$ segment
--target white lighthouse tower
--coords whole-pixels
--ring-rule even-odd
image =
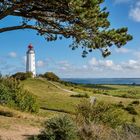
[[[31,44],[28,46],[28,50],[26,54],[27,59],[26,62],[26,72],[32,72],[33,73],[33,77],[37,76],[36,75],[35,62],[35,52],[33,47]]]

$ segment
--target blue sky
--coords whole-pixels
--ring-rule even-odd
[[[98,50],[89,54],[86,58],[82,58],[81,55],[82,51],[80,47],[78,50],[73,51],[68,47],[72,40],[68,39],[59,40],[57,41],[48,43],[43,37],[37,36],[35,31],[29,30],[23,30],[1,33],[0,36],[0,44],[1,48],[0,53],[0,71],[4,74],[10,74],[14,73],[18,71],[25,71],[25,63],[27,47],[31,42],[35,48],[36,56],[36,63],[37,73],[43,73],[47,71],[52,71],[62,78],[66,77],[85,78],[110,78],[118,77],[118,78],[122,77],[126,78],[132,77],[136,77],[136,78],[140,77],[140,0],[105,0],[107,1],[103,4],[108,7],[108,11],[110,12],[109,19],[111,23],[111,27],[114,28],[125,27],[126,25],[129,29],[129,33],[133,35],[134,39],[121,49],[117,49],[114,45],[111,50],[112,51],[112,55],[106,58],[102,58],[101,54]],[[20,20],[14,17],[8,17],[1,21],[0,22],[0,27],[12,25],[19,24]]]

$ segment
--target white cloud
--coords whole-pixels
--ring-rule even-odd
[[[7,55],[12,58],[16,58],[17,56],[16,52],[11,52]]]
[[[93,57],[90,61],[89,59],[89,64],[92,65],[98,65],[100,63],[96,60],[97,59]]]
[[[104,60],[104,65],[108,67],[110,67],[114,66],[114,64],[112,60],[106,60],[105,62]]]
[[[98,60],[95,58],[91,58],[93,59],[89,60],[88,64],[90,65],[87,67],[91,67],[95,69],[102,70],[103,72],[104,69],[109,70],[118,70],[122,69],[120,65],[118,64],[116,64],[112,61],[114,60]]]
[[[81,78],[96,77],[140,77],[140,70],[139,72],[140,66],[140,59],[132,59],[125,61],[121,62],[116,62],[110,59],[106,60],[106,59],[99,60],[93,57],[86,63],[81,65],[71,64],[67,61],[64,63],[60,62],[58,62],[62,64],[56,66],[54,70],[56,73],[62,77],[77,77]]]
[[[132,7],[130,11],[129,15],[134,21],[139,22],[140,22],[140,1],[138,0],[136,4],[134,4],[136,5]]]
[[[130,62],[128,64],[132,65],[136,65],[137,63],[137,61],[135,60],[131,60],[127,61]]]
[[[135,59],[130,59],[126,61],[121,62],[123,61],[116,62],[115,60],[109,59],[98,59],[94,57],[90,59],[81,64],[77,64],[75,63],[73,64],[69,61],[65,60],[52,62],[53,61],[41,60],[36,61],[37,71],[41,73],[45,72],[46,71],[51,71],[55,73],[61,77],[71,77],[82,78],[105,77],[140,77],[140,58],[135,57]],[[9,66],[5,64],[6,65],[1,66],[2,71],[4,71],[7,69],[6,73],[14,73],[17,71],[21,70],[25,71],[25,65],[23,68],[23,62],[22,62],[22,66],[21,68],[21,64],[18,69],[15,69],[14,70],[15,66]],[[26,61],[26,57],[24,56],[22,59],[22,61]]]
[[[44,61],[40,60],[38,60],[36,64],[37,67],[42,67],[46,66],[46,63]]]

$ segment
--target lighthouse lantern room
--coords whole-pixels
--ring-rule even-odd
[[[33,47],[31,44],[28,46],[28,50],[26,54],[27,59],[26,60],[26,72],[32,72],[33,73],[33,77],[37,76],[36,75],[35,62],[35,52]]]

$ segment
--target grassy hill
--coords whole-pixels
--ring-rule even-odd
[[[15,127],[21,127],[23,131],[24,129],[32,127],[33,128],[37,128],[30,134],[38,132],[42,122],[47,118],[54,116],[54,115],[66,113],[69,114],[74,114],[75,112],[75,106],[84,100],[90,100],[89,98],[85,98],[71,97],[71,95],[79,94],[82,95],[86,94],[91,97],[92,96],[96,97],[98,101],[101,101],[113,103],[117,105],[122,104],[123,104],[124,108],[124,113],[122,117],[122,119],[127,118],[130,122],[135,118],[135,123],[140,126],[140,104],[133,104],[134,101],[140,102],[139,96],[140,98],[140,86],[132,86],[122,85],[124,86],[116,85],[104,85],[100,86],[86,85],[78,85],[65,83],[53,82],[48,81],[44,79],[29,79],[21,82],[24,86],[24,88],[28,90],[32,93],[37,96],[38,101],[40,105],[40,109],[38,114],[34,114],[26,113],[14,110],[6,107],[0,106],[0,131],[1,131],[3,135],[5,130],[6,131],[6,135],[11,133],[12,130],[12,134],[16,133]],[[128,111],[125,109],[130,105],[130,103],[137,113],[136,115],[132,114]]]
[[[138,97],[133,98],[129,97],[129,94],[134,96],[136,95],[132,93],[136,91],[139,93],[135,94],[138,96],[140,95],[140,86],[135,86],[133,87],[125,85],[121,86],[122,85],[106,85],[99,87],[88,87],[90,86],[83,87],[83,85],[67,85],[56,82],[52,82],[42,79],[29,79],[25,81],[23,81],[23,83],[25,88],[37,96],[38,98],[39,103],[41,107],[40,113],[44,113],[47,111],[46,115],[49,115],[49,111],[51,114],[52,112],[56,113],[59,112],[74,113],[75,111],[75,106],[83,100],[84,98],[81,98],[71,97],[71,95],[76,94],[83,94],[87,93],[91,98],[93,96],[97,98],[97,100],[102,101],[118,104],[121,102],[124,106],[126,106],[136,100],[139,101],[139,97],[137,100],[136,98]],[[134,106],[138,113],[138,115],[140,111],[139,106]],[[120,95],[124,95],[125,93],[128,97],[127,98]],[[86,100],[90,100],[91,99],[86,99],[85,97]],[[73,92],[68,92],[68,91],[72,91]],[[98,93],[97,91],[98,89]]]
[[[23,82],[25,89],[29,90],[31,92],[37,96],[41,107],[41,109],[45,108],[51,111],[55,110],[59,112],[63,111],[66,112],[74,112],[74,106],[79,103],[81,99],[77,99],[77,98],[70,97],[71,94],[70,93],[63,90],[59,88],[58,88],[52,84],[48,81],[43,79],[30,79]]]

